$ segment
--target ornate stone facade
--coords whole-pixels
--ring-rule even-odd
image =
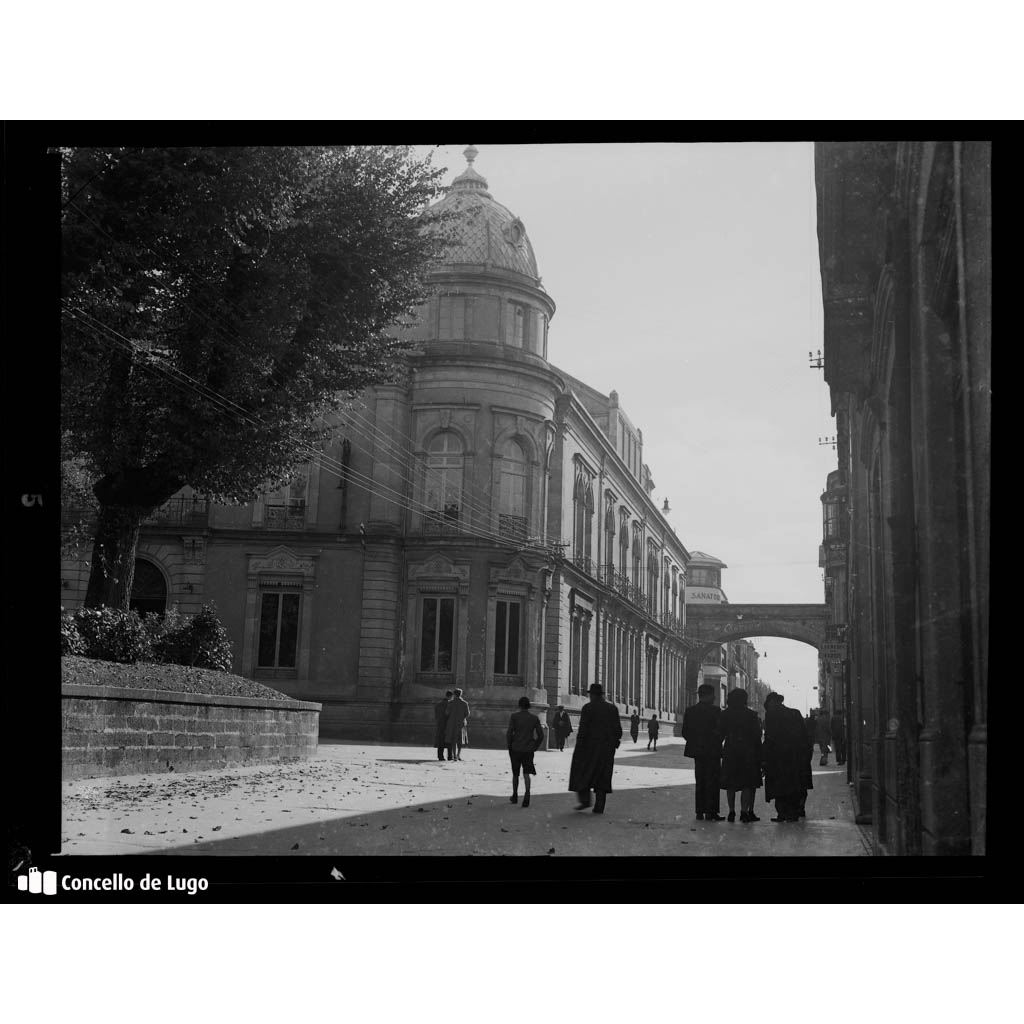
[[[838,465],[822,498],[849,518],[826,541],[822,556],[833,626],[846,627],[839,685],[850,725],[849,768],[862,822],[871,821],[878,850],[900,854],[982,854],[985,850],[990,541],[991,379],[991,145],[984,142],[820,143],[816,147],[819,241],[825,317],[824,369],[836,422]]]
[[[444,689],[460,687],[471,707],[470,745],[502,745],[509,714],[525,694],[542,717],[560,703],[575,713],[597,681],[627,716],[632,706],[672,724],[681,708],[686,549],[650,497],[654,482],[642,460],[643,438],[620,407],[617,393],[601,394],[548,361],[548,329],[556,306],[543,287],[524,223],[491,197],[469,149],[467,166],[439,205],[457,216],[457,235],[410,338],[418,346],[405,381],[369,390],[328,421],[333,434],[320,459],[299,468],[290,484],[244,507],[215,506],[172,539],[164,526],[145,527],[138,553],[159,563],[168,580],[167,602],[189,612],[212,600],[236,645],[236,671],[262,680],[294,697],[322,703],[321,734],[431,743],[434,704]]]

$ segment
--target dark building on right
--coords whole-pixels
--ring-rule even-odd
[[[824,306],[824,371],[836,424],[837,467],[825,483],[822,563],[831,618],[830,635],[822,653],[822,706],[844,711],[849,742],[847,767],[860,821],[871,824],[877,852],[901,855],[985,854],[990,565],[991,375],[991,144],[987,142],[824,142],[815,145],[818,234]]]

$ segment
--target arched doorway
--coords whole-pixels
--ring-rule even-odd
[[[162,572],[153,562],[137,558],[135,562],[134,577],[128,608],[135,611],[141,616],[148,613],[162,614],[166,611],[167,597],[167,586]]]

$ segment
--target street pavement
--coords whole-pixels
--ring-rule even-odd
[[[613,786],[604,816],[575,810],[576,798],[566,790],[572,751],[538,751],[530,807],[510,804],[511,775],[506,751],[465,748],[462,762],[438,762],[435,749],[408,745],[321,741],[317,754],[307,762],[72,781],[63,784],[62,854],[285,855],[357,855],[782,856],[868,856],[871,852],[864,831],[856,823],[844,767],[815,765],[806,821],[772,824],[773,811],[760,788],[755,802],[756,824],[699,822],[695,819],[693,761],[684,757],[681,738],[660,739],[658,751],[647,751],[644,739],[634,745],[627,735],[616,756]]]

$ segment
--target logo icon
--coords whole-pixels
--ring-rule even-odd
[[[50,870],[41,873],[37,867],[31,867],[27,875],[19,874],[17,878],[17,887],[19,891],[26,891],[37,894],[42,893],[48,895],[56,895],[57,887],[57,872]]]

